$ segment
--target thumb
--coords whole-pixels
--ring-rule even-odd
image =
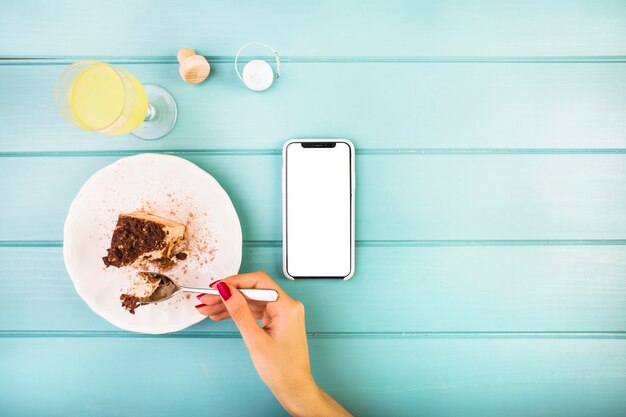
[[[261,327],[257,323],[249,307],[246,299],[240,291],[235,288],[230,286],[224,282],[217,282],[216,287],[229,313],[239,330],[245,343],[249,347],[263,341],[265,338],[269,337]]]

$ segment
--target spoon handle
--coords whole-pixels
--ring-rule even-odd
[[[270,302],[278,300],[278,294],[276,290],[270,289],[239,289],[248,299],[260,301],[265,301]]]
[[[276,290],[270,289],[237,289],[240,291],[250,300],[263,301],[271,302],[278,300],[278,294]],[[218,291],[214,289],[210,289],[185,287],[181,287],[182,291],[214,295],[219,295]]]

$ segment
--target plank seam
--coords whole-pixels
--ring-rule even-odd
[[[626,148],[366,148],[356,150],[356,155],[547,155],[626,154]],[[143,150],[139,149],[125,150],[57,151],[8,151],[0,152],[0,157],[24,158],[29,157],[116,157],[130,156],[145,153],[165,154],[183,156],[209,156],[213,155],[226,156],[239,156],[282,155],[282,149],[262,148],[264,149],[179,149],[157,150]]]
[[[307,64],[312,63],[350,64],[355,63],[386,63],[427,64],[432,63],[461,64],[510,64],[514,63],[527,64],[594,63],[626,63],[626,55],[598,55],[552,56],[414,56],[281,56],[281,63]],[[0,65],[66,65],[76,60],[87,58],[103,60],[115,64],[178,64],[175,56],[121,56],[109,55],[105,56],[89,55],[69,55],[65,56],[45,55],[37,55],[20,57],[5,55],[0,55]],[[206,55],[207,60],[213,64],[229,64],[234,62],[234,56],[218,55]],[[265,56],[251,56],[242,57],[244,61],[255,59],[266,59]]]
[[[506,331],[502,332],[494,331],[458,331],[432,332],[411,331],[407,332],[308,332],[307,334],[310,338],[329,339],[626,339],[626,331]],[[212,338],[219,339],[241,339],[239,332],[212,332],[200,331],[196,332],[184,331],[174,333],[157,335],[136,333],[124,331],[93,331],[89,330],[79,331],[45,330],[2,330],[0,334],[0,338],[183,338],[206,339]]]
[[[626,239],[541,239],[507,240],[500,239],[498,240],[356,240],[356,247],[452,247],[493,246],[617,246],[626,245]],[[63,240],[0,240],[0,248],[32,248],[63,247]],[[244,247],[282,247],[282,240],[246,240],[242,242]]]

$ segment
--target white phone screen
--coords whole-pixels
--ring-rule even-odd
[[[351,149],[347,143],[333,142],[329,145],[322,142],[295,142],[288,145],[286,151],[285,187],[286,195],[286,267],[288,274],[295,278],[302,277],[332,277],[343,278],[349,275],[351,271],[352,232],[351,225],[352,208],[351,187]]]

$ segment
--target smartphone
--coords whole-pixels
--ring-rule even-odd
[[[349,279],[354,275],[355,241],[354,225],[355,177],[355,153],[353,143],[344,139],[293,139],[285,143],[283,151],[283,268],[285,276],[290,279],[320,278]]]

